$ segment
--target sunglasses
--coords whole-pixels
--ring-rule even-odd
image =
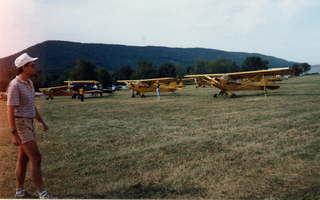
[[[29,65],[27,66],[30,66],[34,68],[35,66],[35,62],[31,62],[27,64]]]

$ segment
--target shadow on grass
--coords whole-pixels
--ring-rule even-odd
[[[213,99],[230,99],[252,97],[256,97],[265,96],[265,94],[264,93],[260,93],[244,94],[234,93],[237,95],[231,98],[230,96],[225,96],[213,97],[214,93],[209,93],[205,96],[208,96]],[[268,93],[266,97],[273,97],[271,96],[277,97],[281,97],[302,96],[319,96],[320,94],[319,92],[315,93],[303,93],[297,94],[291,93],[285,92],[287,93]],[[204,96],[204,95],[186,94],[181,95],[179,96],[190,97],[195,96],[193,97],[200,96]]]
[[[319,200],[320,198],[320,181],[319,176],[316,176],[312,177],[308,176],[306,177],[300,177],[304,179],[303,180],[299,179],[299,182],[294,183],[294,182],[289,184],[284,181],[276,183],[274,182],[273,190],[271,191],[269,190],[265,191],[264,195],[259,194],[259,196],[255,196],[255,194],[241,198],[242,199],[249,199],[282,200]],[[302,181],[304,186],[300,185],[301,183]],[[265,196],[264,199],[260,197]],[[301,188],[297,188],[297,186],[299,187]]]
[[[74,199],[72,198],[81,199],[100,199],[104,198],[113,199],[123,199],[158,198],[163,198],[184,196],[193,197],[204,197],[205,193],[204,189],[198,188],[187,187],[180,190],[173,189],[159,186],[155,185],[150,185],[136,184],[127,188],[123,188],[118,190],[112,191],[106,193],[88,194],[78,194],[56,195],[53,197],[57,198],[63,198]]]
[[[184,94],[182,95],[180,93],[172,92],[164,92],[166,93],[161,93],[160,98],[163,97],[168,97],[181,96],[185,96]],[[155,94],[146,94],[142,97],[138,95],[135,95],[135,97],[131,99],[136,99],[134,98],[142,99],[146,99],[157,98],[157,95]],[[131,98],[131,95],[127,96]]]
[[[269,97],[276,96],[274,97],[282,96],[280,97],[285,96],[289,96],[287,97],[296,96],[319,96],[320,94],[318,93],[302,93],[298,94],[290,93],[270,93],[265,97]],[[263,93],[257,93],[253,94],[237,94],[236,98],[254,97],[265,96],[265,94]]]
[[[284,195],[279,198],[279,200],[311,200],[320,199],[320,183],[313,185],[311,187],[301,190],[293,192],[294,193]]]
[[[277,93],[279,94],[274,94],[271,96],[319,96],[320,94],[320,93],[305,93],[295,94],[291,94],[287,93],[285,94]]]
[[[96,99],[107,98],[113,96],[113,94],[108,95],[110,94],[101,96],[100,95],[96,96],[90,96],[92,95],[88,96],[86,96],[85,95],[84,100],[88,99],[86,100],[91,99]],[[79,100],[81,99],[77,99],[75,100]]]

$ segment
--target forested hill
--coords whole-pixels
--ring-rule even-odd
[[[98,66],[104,67],[110,71],[114,71],[118,68],[126,64],[136,68],[138,62],[143,61],[148,61],[157,66],[166,62],[171,62],[179,64],[186,67],[195,64],[196,61],[201,60],[212,60],[220,58],[225,58],[234,60],[239,66],[247,56],[259,56],[263,59],[269,61],[269,67],[286,67],[293,64],[291,62],[271,56],[253,53],[230,52],[212,49],[196,48],[173,48],[149,46],[144,47],[104,44],[93,44],[59,41],[47,41],[31,47],[16,54],[0,59],[0,68],[13,66],[13,62],[17,55],[27,51],[32,56],[39,57],[40,68],[45,72],[62,72],[74,66],[77,59],[82,58],[93,62]]]

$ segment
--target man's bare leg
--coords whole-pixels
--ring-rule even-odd
[[[21,145],[22,148],[25,153],[29,159],[31,168],[31,175],[32,181],[37,190],[40,192],[44,190],[44,186],[41,171],[41,159],[42,157],[37,145],[38,144],[34,141],[31,141]]]
[[[22,147],[19,147],[18,158],[17,160],[15,173],[16,175],[16,188],[19,189],[24,189],[25,178],[26,176],[27,166],[29,159],[27,155],[24,151]]]

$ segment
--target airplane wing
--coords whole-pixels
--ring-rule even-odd
[[[289,68],[277,68],[273,69],[263,70],[252,71],[242,72],[228,73],[224,75],[227,76],[231,79],[248,78],[254,77],[260,75],[268,76],[277,75],[284,75],[293,74],[293,70]]]
[[[118,80],[117,83],[122,83],[128,85],[132,83],[133,83],[133,84],[137,82],[137,80]]]
[[[68,87],[66,84],[65,86],[61,86],[51,87],[48,89],[54,89],[52,90],[61,89],[68,89]]]
[[[71,84],[99,84],[99,81],[91,80],[81,80],[77,81],[65,81],[63,82],[68,84],[70,83]]]
[[[192,79],[194,83],[196,83],[198,86],[203,85],[210,84],[210,81],[214,78],[221,77],[224,75],[222,74],[197,74],[193,75],[189,75],[183,76],[188,79]]]
[[[85,94],[98,93],[103,93],[103,91],[101,90],[85,90],[84,92]]]
[[[220,77],[224,75],[225,74],[197,74],[195,75],[186,75],[183,77],[188,78],[205,78],[209,77],[213,78],[216,77]]]
[[[143,83],[151,83],[159,81],[160,82],[168,82],[175,81],[178,79],[169,77],[167,78],[158,78],[148,79],[132,80],[119,80],[116,82],[121,83],[127,83],[125,84],[132,83],[138,83],[136,82]]]
[[[125,83],[132,82],[136,82],[138,80],[119,80],[116,82],[121,83]]]
[[[206,78],[211,79],[208,77],[215,78],[213,77],[218,77],[227,76],[232,79],[247,78],[256,77],[254,76],[261,75],[269,76],[274,75],[284,75],[293,74],[293,70],[289,68],[277,68],[273,69],[263,70],[252,71],[242,72],[238,72],[222,74],[206,74],[188,75],[184,76],[187,78]]]
[[[175,78],[167,77],[165,78],[160,78],[146,79],[142,79],[137,81],[144,83],[149,82],[149,83],[152,82],[158,82],[156,81],[163,82],[169,82],[178,80]]]
[[[194,78],[190,77],[186,78],[187,77],[179,79],[177,79],[181,82],[194,82]]]
[[[43,92],[41,91],[47,91],[52,90],[50,91],[60,90],[64,90],[68,89],[68,86],[66,85],[64,86],[59,86],[47,88],[39,88],[39,91]]]

